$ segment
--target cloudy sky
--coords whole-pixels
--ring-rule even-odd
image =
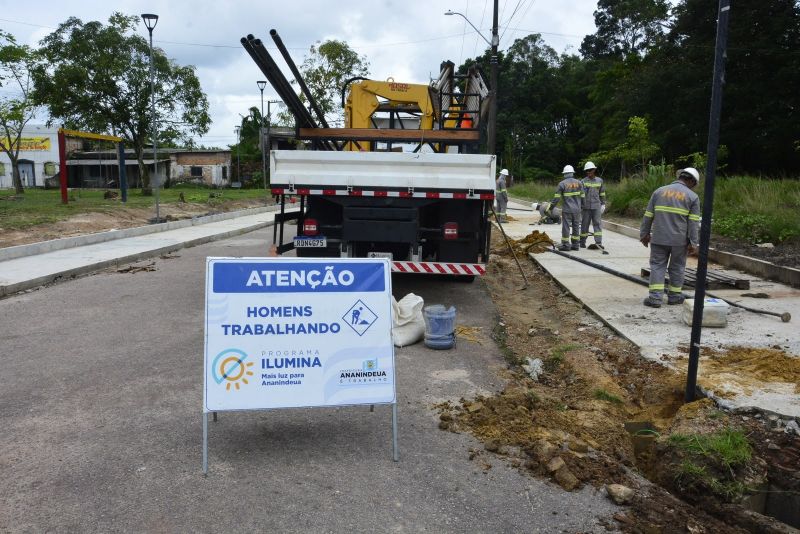
[[[269,29],[275,28],[299,65],[313,43],[330,39],[344,40],[370,63],[370,77],[424,84],[437,74],[440,62],[448,59],[458,64],[481,53],[487,45],[461,17],[443,15],[446,10],[461,12],[490,39],[493,3],[489,0],[284,0],[238,1],[182,0],[120,1],[71,0],[28,2],[16,0],[0,0],[0,28],[15,35],[19,41],[33,46],[71,15],[81,19],[106,21],[113,10],[130,14],[155,13],[161,17],[154,32],[154,43],[181,64],[194,65],[204,90],[208,95],[213,123],[207,135],[197,140],[204,145],[223,146],[235,142],[234,127],[251,106],[260,106],[260,94],[255,82],[264,77],[239,43],[239,38],[251,33],[270,44]],[[597,0],[499,0],[500,48],[505,49],[516,39],[537,31],[558,52],[578,50],[583,36],[594,31],[593,14]],[[269,85],[265,91],[265,99],[278,99]],[[267,46],[279,64],[284,65],[274,46]],[[142,35],[147,36],[147,29],[141,25]]]

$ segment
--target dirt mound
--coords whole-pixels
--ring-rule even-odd
[[[685,373],[642,358],[633,345],[615,335],[562,291],[549,277],[530,262],[521,262],[531,285],[523,291],[517,290],[521,277],[500,236],[492,236],[498,254],[489,265],[484,279],[501,314],[493,335],[508,362],[505,389],[498,394],[439,405],[441,429],[456,432],[469,432],[483,442],[484,450],[471,451],[470,457],[488,470],[484,455],[497,454],[528,474],[547,477],[570,492],[587,483],[598,487],[616,482],[634,490],[628,510],[615,514],[606,526],[631,532],[781,532],[782,525],[773,520],[745,509],[739,502],[747,495],[746,485],[764,483],[765,465],[757,458],[765,458],[770,432],[759,419],[722,413],[710,399],[683,404]],[[723,355],[704,351],[704,360],[747,367],[748,371],[768,378],[774,366],[790,369],[794,361],[786,361],[771,352],[756,354],[733,350]],[[771,481],[779,470],[787,481],[795,478],[796,446],[787,442],[792,435],[781,433],[780,451],[769,450],[767,468]],[[527,246],[545,242],[535,232],[514,244],[517,254],[525,254]],[[692,504],[680,500],[663,488],[635,475],[633,469],[692,500]],[[729,455],[695,456],[695,452],[711,445]],[[742,461],[736,453],[750,447],[751,459]],[[708,495],[705,502],[698,499],[703,491]],[[765,436],[767,441],[751,438],[756,435]]]
[[[550,237],[545,233],[535,230],[520,240],[508,239],[518,257],[523,256],[529,253],[540,253],[552,248],[554,243]],[[501,242],[491,249],[492,254],[504,256],[510,255],[508,247],[505,242]]]

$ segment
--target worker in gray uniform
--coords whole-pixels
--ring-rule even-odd
[[[570,165],[566,165],[562,172],[564,178],[559,184],[554,197],[550,202],[549,213],[551,213],[558,203],[563,201],[562,208],[562,236],[560,250],[579,250],[580,221],[584,192],[582,183],[574,177],[574,168]]]
[[[497,215],[499,221],[503,223],[507,222],[506,217],[506,210],[508,202],[508,195],[507,191],[506,178],[509,174],[508,170],[504,168],[500,172],[496,180],[496,193]]]
[[[699,183],[699,172],[694,168],[688,167],[678,171],[676,181],[658,189],[652,194],[640,227],[640,240],[645,247],[650,246],[650,264],[649,295],[644,301],[645,306],[659,308],[662,304],[662,295],[667,288],[667,304],[672,305],[684,303],[682,291],[687,254],[695,254],[699,243],[700,203],[698,195],[692,191]],[[665,275],[668,271],[669,277],[669,286],[665,288]]]
[[[582,181],[585,197],[582,204],[582,218],[580,240],[580,247],[585,249],[587,239],[589,235],[588,230],[591,222],[595,244],[602,249],[602,230],[601,217],[605,210],[606,193],[605,192],[603,179],[595,175],[597,167],[589,160],[584,166],[584,170],[586,174]]]

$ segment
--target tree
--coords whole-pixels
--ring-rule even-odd
[[[663,35],[665,26],[669,13],[669,0],[599,0],[594,16],[597,32],[584,38],[580,51],[586,58],[625,57],[634,54],[640,54],[657,45]]]
[[[645,169],[648,160],[659,153],[659,147],[651,141],[649,131],[647,119],[642,117],[634,116],[629,118],[626,141],[618,146],[606,151],[599,151],[588,156],[587,160],[598,161],[602,164],[617,161],[622,162],[622,175],[625,175],[625,163],[639,163],[641,171]]]
[[[364,56],[359,57],[345,41],[329,40],[310,48],[309,55],[305,57],[300,69],[304,80],[330,125],[341,124],[343,120],[343,110],[341,104],[341,94],[345,81],[351,78],[360,76],[365,77],[369,75],[369,63]]]
[[[12,35],[0,30],[0,149],[10,158],[12,169],[12,181],[16,194],[23,194],[24,190],[19,170],[19,154],[23,129],[36,114],[38,109],[33,100],[33,88],[31,73],[36,63],[36,53],[26,46],[18,44]]]
[[[84,23],[79,18],[71,17],[43,40],[41,52],[46,60],[34,73],[36,100],[49,106],[52,117],[62,119],[70,127],[98,132],[109,132],[125,139],[134,149],[142,178],[142,192],[147,193],[150,189],[149,168],[144,165],[145,144],[151,139],[153,130],[157,130],[159,144],[189,142],[191,135],[205,135],[211,122],[208,112],[208,102],[192,66],[179,66],[156,47],[153,51],[155,77],[155,123],[152,122],[151,108],[149,43],[145,38],[135,33],[139,18],[114,12],[106,25],[96,21]]]

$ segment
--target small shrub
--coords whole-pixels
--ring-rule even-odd
[[[622,399],[614,395],[603,389],[599,388],[593,391],[593,395],[596,399],[608,402],[615,404],[623,404]]]

